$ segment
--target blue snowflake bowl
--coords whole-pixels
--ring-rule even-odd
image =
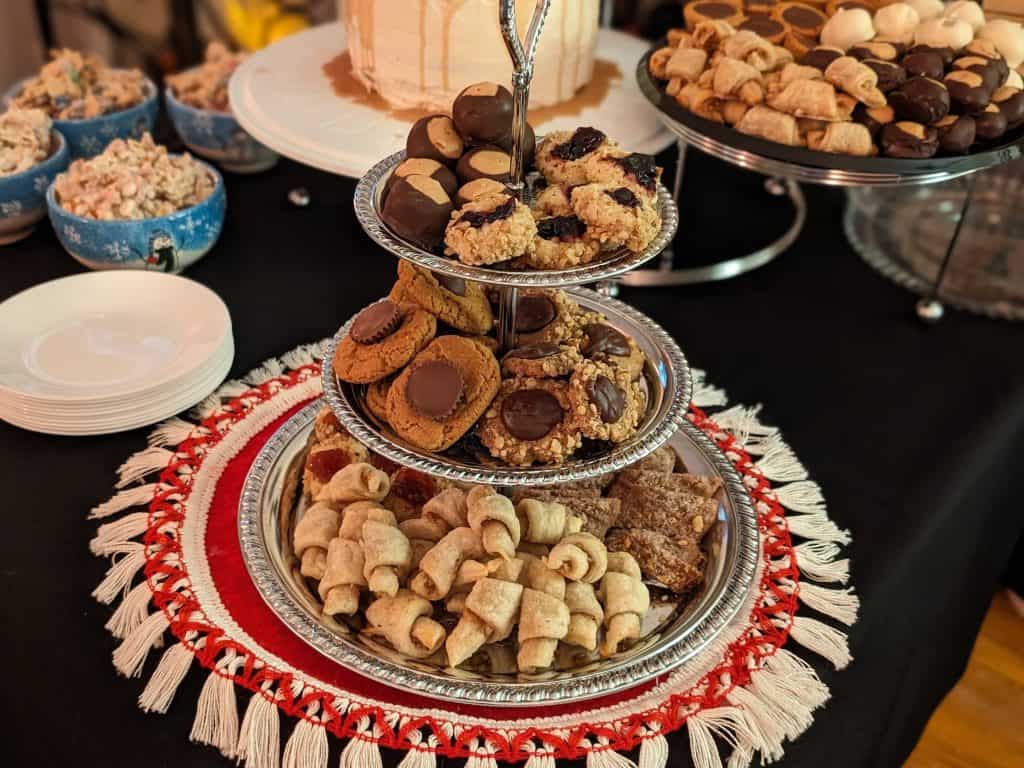
[[[279,155],[257,141],[245,131],[231,113],[200,109],[184,103],[176,98],[170,88],[164,90],[168,115],[184,144],[195,154],[213,162],[226,171],[239,174],[253,174],[268,170],[278,162]]]
[[[67,142],[59,132],[53,131],[51,135],[51,155],[39,164],[19,173],[0,177],[0,245],[6,245],[20,240],[32,233],[39,221],[46,217],[47,209],[46,193],[54,178],[68,167],[70,160]]]
[[[52,184],[46,195],[50,219],[59,241],[71,256],[89,269],[139,269],[179,273],[206,255],[217,241],[222,231],[226,209],[226,194],[223,180],[217,170],[205,163],[201,163],[215,181],[215,187],[211,195],[198,204],[166,216],[137,220],[100,220],[81,217],[68,212],[57,202]]]
[[[67,138],[71,159],[88,158],[99,154],[115,138],[140,138],[146,132],[152,133],[159,111],[159,94],[155,85],[147,77],[144,88],[146,97],[143,102],[127,109],[96,117],[77,120],[53,120],[53,127]],[[4,96],[5,107],[21,89],[23,81],[14,85]]]

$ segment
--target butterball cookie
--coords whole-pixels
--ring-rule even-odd
[[[433,339],[436,333],[436,321],[434,316],[414,304],[408,303],[399,304],[389,299],[384,299],[368,306],[353,319],[348,333],[337,346],[333,363],[336,374],[343,381],[358,384],[368,384],[389,376],[402,368]]]
[[[521,346],[547,342],[558,342],[578,339],[583,331],[580,321],[582,310],[563,290],[547,290],[521,291],[517,301],[516,322],[517,344]]]
[[[607,364],[586,360],[578,367],[569,382],[569,397],[576,423],[582,434],[589,438],[617,443],[625,441],[634,435],[641,416],[641,400],[639,389],[626,372]]]
[[[591,263],[600,254],[600,244],[586,237],[587,227],[576,215],[543,218],[537,221],[537,235],[533,247],[524,257],[525,263],[536,269],[564,269]]]
[[[574,345],[543,342],[518,347],[509,351],[501,361],[502,372],[512,377],[521,376],[539,378],[555,378],[569,375],[583,359],[579,351]]]
[[[566,382],[550,379],[519,378],[503,381],[498,396],[487,410],[478,428],[478,437],[494,457],[513,465],[526,466],[536,463],[562,463],[582,445],[580,432],[575,425]]]
[[[414,303],[455,329],[470,334],[487,334],[493,329],[494,321],[493,312],[481,285],[461,278],[434,273],[405,261],[399,261],[398,270],[399,279],[390,294],[393,300]]]
[[[419,354],[395,380],[388,393],[387,406],[388,423],[398,435],[420,448],[431,451],[442,451],[450,447],[466,433],[486,410],[497,392],[500,384],[500,371],[496,358],[484,346],[466,338],[455,336],[443,336],[436,339]]]
[[[584,358],[612,365],[626,372],[633,381],[641,376],[645,361],[645,355],[632,339],[606,323],[588,323],[582,327],[583,334],[580,344],[580,351]]]
[[[654,240],[661,228],[660,216],[651,200],[637,194],[628,187],[617,187],[599,184],[590,184],[572,189],[572,201],[574,212],[587,227],[587,237],[603,245],[618,247],[623,246],[634,252],[642,251]]]
[[[601,155],[618,147],[604,133],[594,128],[582,127],[573,132],[559,131],[548,134],[536,149],[536,164],[538,169],[550,182],[573,186],[588,183],[587,168],[587,160],[592,157]]]
[[[470,203],[452,215],[445,237],[449,252],[457,256],[461,262],[471,265],[488,265],[520,257],[532,248],[537,228],[529,208],[512,196],[502,193],[485,195]]]

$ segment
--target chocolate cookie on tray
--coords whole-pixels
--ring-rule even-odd
[[[388,422],[397,434],[420,448],[432,451],[443,451],[450,447],[464,435],[480,417],[494,398],[500,384],[500,371],[494,355],[480,343],[458,336],[442,336],[434,340],[402,371],[389,390],[387,402]]]
[[[478,428],[479,439],[494,457],[516,466],[528,466],[535,463],[561,464],[578,449],[582,443],[569,400],[568,386],[565,382],[552,379],[518,378],[504,381],[497,397],[487,410]]]
[[[400,260],[398,264],[398,281],[392,289],[390,296],[393,301],[415,303],[441,321],[462,332],[472,334],[488,334],[494,327],[494,316],[482,286],[478,283],[467,281],[461,278],[434,273],[405,261]]]
[[[422,349],[429,343],[436,333],[435,317],[414,304],[400,304],[386,298],[368,306],[356,316],[347,334],[337,346],[333,362],[335,372],[342,381],[358,384],[368,384],[389,376],[402,368]]]

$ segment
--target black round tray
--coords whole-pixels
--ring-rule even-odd
[[[718,158],[752,170],[802,181],[837,186],[884,186],[940,182],[1006,163],[1021,157],[1024,140],[1024,127],[1019,127],[996,142],[979,145],[971,154],[959,156],[940,156],[920,160],[877,157],[865,158],[834,154],[780,144],[740,133],[729,126],[702,118],[685,109],[664,92],[663,84],[650,74],[648,64],[651,55],[668,43],[664,39],[647,51],[638,64],[637,79],[641,92],[658,109],[667,126],[688,143]]]

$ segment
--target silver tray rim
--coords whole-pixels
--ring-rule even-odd
[[[648,425],[647,431],[601,456],[554,466],[510,467],[489,467],[461,462],[451,458],[412,451],[388,438],[369,422],[349,400],[339,386],[333,370],[333,359],[336,347],[347,332],[352,320],[348,321],[327,344],[321,367],[322,383],[325,399],[344,427],[357,439],[372,450],[406,467],[456,481],[497,485],[528,486],[583,480],[625,468],[651,453],[667,441],[683,421],[692,398],[693,380],[687,359],[672,337],[658,324],[627,304],[586,289],[570,289],[565,292],[589,307],[598,307],[623,316],[653,338],[655,345],[664,356],[666,385],[662,385],[663,411],[661,418]]]
[[[384,185],[394,168],[406,158],[406,151],[400,151],[385,158],[370,169],[358,182],[354,197],[354,207],[357,218],[365,231],[376,243],[394,255],[437,273],[471,280],[489,285],[511,287],[563,287],[595,282],[611,278],[639,267],[664,251],[675,237],[679,222],[678,208],[671,194],[664,186],[659,184],[658,199],[663,226],[653,242],[641,252],[624,252],[620,256],[581,266],[557,270],[536,270],[524,271],[500,270],[468,265],[430,253],[396,236],[382,221],[379,208]]]
[[[310,615],[285,589],[268,557],[267,545],[260,523],[260,502],[269,473],[281,452],[313,421],[322,404],[315,400],[284,423],[261,449],[246,476],[239,504],[237,528],[245,567],[265,602],[291,631],[324,656],[357,673],[396,688],[467,704],[500,707],[522,707],[576,700],[586,700],[642,685],[683,665],[707,648],[729,625],[741,609],[754,582],[760,551],[760,531],[752,499],[734,465],[704,432],[685,419],[680,428],[721,475],[736,516],[736,537],[728,552],[726,568],[714,600],[693,621],[693,629],[663,646],[654,646],[616,669],[590,672],[577,678],[509,684],[454,679],[405,668],[342,640]]]

